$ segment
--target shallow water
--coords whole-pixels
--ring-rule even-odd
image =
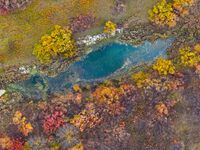
[[[43,77],[39,75],[32,76],[29,80],[21,82],[13,86],[11,88],[20,91],[26,96],[38,99],[47,95],[51,93],[59,92],[63,92],[73,84],[80,81],[88,81],[92,80],[103,79],[119,71],[124,68],[125,68],[145,62],[152,62],[156,58],[161,56],[164,57],[166,56],[166,49],[173,43],[173,39],[168,39],[166,40],[158,40],[154,43],[146,42],[140,46],[135,46],[117,43],[111,43],[102,47],[101,47],[94,51],[90,53],[79,61],[72,63],[70,67],[65,72],[61,73],[55,77],[46,77],[48,76]]]

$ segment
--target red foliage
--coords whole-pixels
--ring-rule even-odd
[[[70,27],[73,33],[81,32],[86,30],[90,28],[94,25],[96,20],[95,16],[91,14],[86,14],[88,15],[80,15],[76,17],[72,17],[70,20]]]
[[[15,140],[13,140],[10,148],[8,149],[11,150],[22,150],[23,148],[23,142],[17,139]]]
[[[63,112],[59,111],[55,111],[53,114],[46,116],[43,122],[43,128],[45,132],[45,133],[49,134],[47,133],[51,133],[53,132],[57,129],[64,124],[64,120],[63,116],[64,118]]]
[[[1,9],[0,7],[0,15],[3,16],[7,15],[9,13],[8,9],[2,7]]]

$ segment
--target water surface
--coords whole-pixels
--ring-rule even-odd
[[[146,42],[142,45],[138,46],[126,45],[128,44],[113,43],[103,46],[90,53],[85,57],[78,61],[71,64],[71,65],[65,72],[61,73],[55,77],[50,77],[38,75],[33,76],[28,80],[19,83],[11,87],[16,90],[20,90],[22,92],[27,96],[36,98],[40,98],[44,95],[56,92],[63,92],[77,82],[82,81],[89,81],[94,80],[103,79],[110,76],[114,73],[118,72],[122,69],[141,63],[148,62],[152,62],[156,58],[161,56],[164,57],[166,56],[166,49],[173,43],[173,39],[169,39],[165,40],[158,40],[154,43]]]

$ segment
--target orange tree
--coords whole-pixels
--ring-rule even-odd
[[[189,12],[188,7],[192,5],[194,2],[194,0],[174,0],[173,5],[174,9],[178,11],[181,16],[184,16],[188,14]]]
[[[94,99],[98,101],[97,102],[101,104],[103,103],[110,104],[118,100],[119,100],[121,94],[121,90],[117,88],[110,86],[112,87],[103,86],[101,86],[97,88],[93,93],[93,95],[92,93]]]

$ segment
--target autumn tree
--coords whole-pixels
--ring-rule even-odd
[[[162,58],[158,58],[154,64],[153,65],[153,69],[159,73],[160,75],[164,75],[173,74],[175,73],[175,68],[171,60],[169,60]]]
[[[156,24],[160,26],[167,26],[172,27],[176,25],[176,16],[173,11],[173,8],[172,3],[167,3],[166,0],[162,0],[162,1],[158,3],[150,10],[149,11],[149,17],[150,21],[155,23]]]
[[[145,73],[146,72],[139,71],[139,72],[132,75],[131,77],[135,82],[138,88],[141,88],[145,83],[147,78],[148,79],[149,78],[149,74]]]
[[[103,103],[110,104],[117,100],[119,100],[120,95],[121,93],[120,89],[118,89],[114,87],[100,86],[102,87],[98,87],[93,93],[93,96],[95,100],[97,100],[98,103]]]
[[[20,111],[16,111],[13,118],[13,123],[18,126],[19,131],[21,131],[24,136],[28,136],[30,132],[31,133],[33,129],[33,128],[30,122],[27,121],[26,117],[24,117],[22,113]]]
[[[176,25],[177,18],[180,16],[184,16],[188,14],[189,12],[189,8],[194,2],[194,0],[174,0],[170,3],[169,4],[166,0],[162,0],[162,1],[158,3],[150,10],[149,11],[149,17],[150,21],[160,26],[167,26],[172,27]]]
[[[104,29],[104,33],[109,34],[114,34],[116,30],[117,26],[116,24],[111,21],[107,21],[105,24]]]
[[[199,45],[196,45],[193,50],[192,48],[187,46],[185,47],[183,47],[179,49],[180,61],[181,65],[190,67],[196,66],[200,61],[200,57],[198,49],[199,51],[199,48],[200,50]]]
[[[38,44],[36,44],[34,48],[33,53],[41,63],[48,64],[46,63],[51,63],[53,59],[58,57],[71,58],[76,54],[75,42],[72,37],[72,33],[70,29],[68,28],[62,28],[61,26],[57,25],[56,25],[54,30],[48,35],[47,34],[43,36],[42,37]]]
[[[189,12],[189,6],[191,6],[194,2],[194,0],[174,0],[173,5],[174,9],[177,10],[180,15],[183,16],[187,15]]]

